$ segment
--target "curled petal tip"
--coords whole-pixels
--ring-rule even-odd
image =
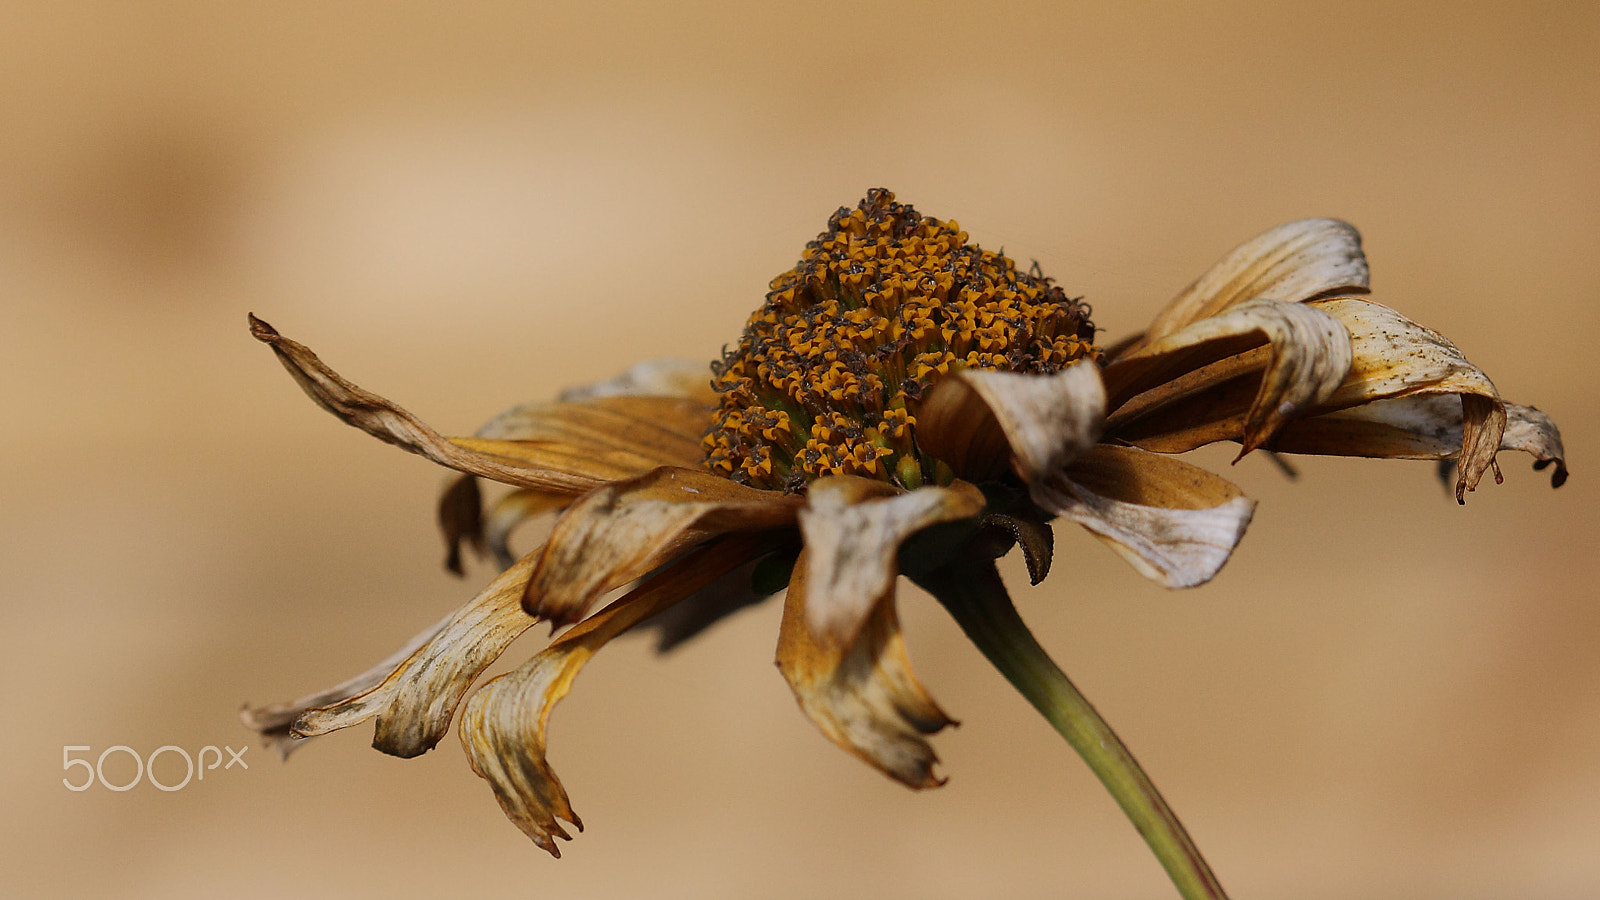
[[[247,313],[251,334],[259,340],[269,342],[280,336],[278,331],[269,324],[255,316],[253,313]]]
[[[1533,470],[1542,471],[1553,464],[1555,468],[1551,475],[1551,482],[1552,488],[1559,488],[1566,483],[1569,472],[1563,461],[1552,459],[1540,459],[1533,462]]]

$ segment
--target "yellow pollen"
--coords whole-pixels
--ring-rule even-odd
[[[916,443],[916,413],[922,399],[937,380],[962,367],[1047,374],[1081,358],[1100,359],[1088,308],[1036,271],[1019,272],[1013,260],[970,244],[957,223],[925,217],[876,188],[854,209],[840,208],[794,268],[772,280],[765,305],[751,316],[738,346],[712,366],[721,401],[704,443],[708,468],[722,476],[767,489],[800,490],[813,478],[842,473],[882,479],[910,488],[949,477],[949,467],[927,455]]]

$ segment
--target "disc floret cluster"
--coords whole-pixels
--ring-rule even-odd
[[[1100,359],[1089,308],[1036,271],[1020,272],[1011,258],[971,245],[957,223],[923,216],[882,189],[872,191],[855,209],[839,208],[796,266],[773,280],[764,305],[749,320],[738,346],[713,367],[720,403],[705,441],[707,466],[716,474],[761,488],[795,491],[822,475],[855,475],[889,481],[909,489],[928,483],[950,483],[951,469],[918,447],[916,436],[918,406],[936,379],[965,368],[1048,374],[1082,358]]]

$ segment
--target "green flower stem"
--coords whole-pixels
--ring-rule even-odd
[[[1038,643],[1016,611],[992,562],[967,561],[942,568],[916,580],[936,597],[989,660],[1080,754],[1132,821],[1186,900],[1225,900],[1226,894],[1190,837],[1139,764],[1111,728]]]

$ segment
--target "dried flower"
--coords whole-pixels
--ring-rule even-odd
[[[1567,477],[1558,430],[1544,413],[1503,402],[1488,378],[1443,337],[1366,298],[1368,269],[1353,227],[1323,218],[1284,224],[1238,247],[1169,304],[1145,333],[1106,349],[1095,345],[1090,309],[1040,274],[970,243],[957,224],[926,217],[877,189],[854,209],[840,209],[794,269],[779,276],[736,347],[706,371],[668,361],[643,364],[616,380],[508,411],[468,438],[445,438],[399,407],[344,380],[307,349],[251,316],[251,324],[312,398],[348,424],[463,473],[440,505],[456,571],[463,542],[499,557],[505,570],[477,597],[369,671],[333,689],[289,703],[245,710],[243,719],[285,754],[299,741],[376,718],[375,748],[407,758],[434,747],[465,698],[459,729],[470,760],[514,823],[551,854],[579,820],[545,758],[547,716],[590,656],[613,637],[643,622],[659,629],[663,648],[677,644],[733,610],[787,588],[776,660],[806,715],[834,742],[914,789],[941,784],[927,737],[951,722],[913,675],[895,617],[895,581],[905,573],[945,605],[977,645],[1088,761],[1141,830],[1185,896],[1223,896],[1191,841],[1117,738],[1032,639],[1011,605],[992,561],[1020,543],[1034,584],[1050,570],[1053,518],[1079,523],[1150,578],[1175,589],[1214,577],[1244,533],[1255,505],[1227,480],[1168,455],[1226,439],[1242,450],[1450,460],[1458,502],[1492,469],[1499,450],[1525,450],[1560,483]],[[527,663],[467,696],[473,681],[537,620],[570,627]],[[514,561],[507,537],[520,522],[544,511],[560,511],[544,545]],[[516,489],[485,512],[477,487],[481,477]],[[596,613],[593,605],[619,587],[627,591]]]

